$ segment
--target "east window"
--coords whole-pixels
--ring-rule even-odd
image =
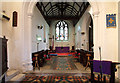
[[[55,28],[56,38],[56,40],[60,41],[63,40],[61,41],[66,40],[64,41],[68,40],[68,24],[64,21],[58,21]]]

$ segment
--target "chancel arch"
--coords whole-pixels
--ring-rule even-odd
[[[23,51],[23,53],[26,57],[25,62],[25,64],[30,63],[31,63],[31,56],[30,58],[31,54],[31,48],[32,50],[31,45],[31,35],[32,35],[31,31],[32,25],[31,26],[32,21],[31,23],[32,20],[31,19],[34,12],[33,11],[34,8],[36,4],[39,0],[33,1],[35,0],[29,0],[31,1],[27,3],[23,2],[23,7],[24,5],[23,10],[24,11],[22,15],[24,17],[21,19],[25,20],[20,23],[25,27],[23,29],[25,34],[24,35],[24,45],[26,46],[24,46],[26,50]],[[93,17],[94,15],[93,20],[94,24],[93,27],[97,27],[98,22],[97,24],[97,22],[98,18],[97,20],[97,16],[99,13],[99,9],[96,7],[98,3],[97,2],[93,2],[88,0],[92,8],[92,13],[91,13]],[[98,53],[97,49],[95,49],[95,54],[99,54]],[[95,43],[94,46],[94,48],[96,48],[98,47],[98,45],[97,47]],[[96,40],[98,39],[94,38],[94,42],[98,41]],[[97,35],[97,32],[93,32],[95,33],[93,34],[97,36],[96,33]],[[27,31],[28,34],[26,34]]]
[[[119,29],[118,31],[119,25],[118,21],[119,15],[119,10],[118,6],[119,6],[118,2],[102,2],[100,3],[95,0],[93,3],[93,0],[87,0],[83,2],[79,2],[79,0],[70,0],[75,2],[64,1],[62,0],[64,2],[53,2],[53,0],[47,0],[50,2],[44,2],[44,0],[22,0],[22,2],[4,2],[0,2],[0,4],[2,3],[2,13],[3,17],[1,17],[0,21],[0,25],[2,25],[2,31],[1,36],[5,36],[8,40],[8,66],[11,69],[15,69],[22,70],[23,72],[31,70],[35,68],[39,65],[41,68],[45,67],[45,69],[40,70],[39,73],[40,73],[44,72],[43,70],[47,73],[46,70],[50,68],[51,64],[46,69],[46,63],[50,61],[50,62],[57,63],[58,59],[54,61],[51,61],[57,57],[61,57],[63,53],[64,58],[69,58],[67,57],[71,55],[72,59],[75,59],[72,63],[76,64],[77,60],[79,64],[79,65],[78,64],[73,67],[83,65],[84,67],[88,68],[89,64],[89,57],[90,55],[92,61],[93,59],[91,56],[94,52],[94,60],[102,60],[115,62],[119,62],[119,38],[118,39],[119,33]],[[12,15],[13,11],[17,11],[18,12],[17,23],[18,21],[17,27],[14,27],[10,24],[12,24],[12,20],[6,20],[6,15],[12,19]],[[108,28],[108,25],[112,23],[113,19],[115,24]],[[110,22],[108,21],[111,16],[114,16],[112,21]],[[62,62],[66,63],[68,62],[63,62],[67,60],[68,59],[66,59],[62,60]],[[72,69],[72,65],[71,64],[71,68],[69,64],[69,68]],[[55,65],[55,66],[60,68],[60,66]],[[80,67],[76,72],[79,72]],[[65,65],[63,69],[67,67]],[[119,65],[118,67],[119,71],[120,71]],[[7,60],[3,60],[6,61],[7,63]],[[51,47],[52,49],[49,48]],[[87,54],[90,53],[92,54]],[[57,69],[59,68],[54,68]],[[118,74],[117,72],[116,75]]]

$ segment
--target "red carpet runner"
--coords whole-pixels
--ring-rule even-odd
[[[75,55],[74,51],[73,53],[68,53],[70,52],[66,53],[50,53],[50,55],[54,54],[52,55],[63,56],[74,56]]]

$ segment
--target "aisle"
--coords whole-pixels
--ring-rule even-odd
[[[81,62],[76,62],[72,56],[60,56],[62,57],[58,56],[54,56],[50,58],[52,59],[51,60],[47,62],[44,66],[39,69],[41,70],[30,71],[26,73],[26,77],[23,79],[22,83],[28,82],[33,83],[89,83],[90,75],[90,71],[88,67],[88,70],[84,70],[86,69],[79,63]]]
[[[67,70],[77,70],[77,68],[74,63],[73,60],[73,58],[71,57],[66,56],[68,57],[63,56],[65,57],[53,57],[52,59],[53,61],[51,65],[51,69],[56,70],[64,70],[62,71]]]
[[[81,62],[79,62],[73,58],[71,57],[73,56],[64,57],[66,56],[62,57],[64,56],[59,57],[61,56],[52,56],[51,59],[46,62],[43,66],[44,67],[40,67],[40,70],[38,70],[37,67],[35,71],[31,70],[33,71],[28,71],[24,73],[90,73],[90,68],[87,68],[85,71],[85,67],[81,64],[79,63]]]

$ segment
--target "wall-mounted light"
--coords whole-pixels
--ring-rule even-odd
[[[39,29],[43,29],[43,25],[38,25],[37,28]]]
[[[75,35],[76,35],[76,33],[72,34]]]
[[[82,35],[86,34],[84,33],[86,32],[81,32]]]
[[[42,41],[42,38],[40,37],[37,38],[38,41]]]
[[[93,28],[90,26],[89,24],[89,28]]]
[[[36,38],[38,41],[42,41],[42,37],[37,35],[36,34]]]
[[[1,20],[5,19],[9,21],[10,20],[9,16],[6,15],[4,9],[3,12],[0,12],[0,20]]]

